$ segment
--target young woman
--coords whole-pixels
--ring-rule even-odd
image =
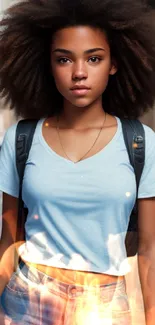
[[[74,1],[64,0],[30,0],[21,2],[9,9],[1,22],[0,47],[0,92],[15,110],[17,116],[38,119],[31,149],[26,165],[22,194],[24,202],[28,209],[28,214],[25,226],[26,241],[22,243],[15,243],[19,185],[19,181],[16,168],[15,147],[16,124],[8,129],[2,146],[0,158],[0,189],[3,193],[3,228],[0,249],[1,258],[0,271],[1,282],[0,293],[4,324],[82,325],[101,324],[126,325],[131,324],[130,310],[125,285],[125,275],[130,272],[124,243],[130,215],[136,199],[136,185],[134,172],[130,163],[123,136],[120,118],[136,118],[153,105],[155,97],[155,64],[154,13],[142,1],[118,0],[97,1],[89,0]],[[138,191],[139,213],[139,247],[138,251],[139,269],[145,308],[146,324],[153,325],[155,317],[155,191],[155,133],[148,127],[144,125],[146,142],[145,164]],[[14,256],[17,245],[21,262],[16,269],[14,262]]]

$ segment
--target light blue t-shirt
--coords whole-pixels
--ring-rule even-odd
[[[98,153],[75,164],[67,159],[60,156],[49,147],[42,135],[43,118],[38,122],[28,160],[26,166],[23,184],[23,199],[29,211],[26,223],[26,243],[21,246],[19,250],[23,258],[30,262],[48,265],[63,268],[97,272],[115,275],[125,275],[129,270],[124,242],[130,215],[135,202],[136,194],[136,185],[134,172],[130,163],[123,137],[121,122],[117,117],[118,127],[116,133],[111,141]],[[15,160],[15,138],[16,124],[8,129],[4,139],[0,155],[0,190],[18,198],[19,184]],[[155,133],[148,127],[144,125],[146,138],[146,158],[145,165],[140,183],[138,198],[155,197]]]

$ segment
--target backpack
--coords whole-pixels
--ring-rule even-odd
[[[36,127],[38,120],[22,120],[17,123],[16,136],[15,146],[16,152],[16,164],[17,170],[19,177],[19,200],[18,213],[17,226],[16,241],[23,240],[24,238],[24,227],[28,211],[24,205],[22,198],[22,187],[25,165],[28,158],[29,153],[32,143],[33,137]],[[143,126],[139,120],[135,120],[121,119],[123,133],[124,139],[129,157],[130,163],[134,169],[136,181],[137,195],[138,191],[139,184],[143,169],[145,160],[145,134]],[[128,228],[125,241],[127,253],[127,256],[133,256],[137,253],[138,245],[138,233],[137,229],[138,225],[138,218],[137,199],[130,217]]]

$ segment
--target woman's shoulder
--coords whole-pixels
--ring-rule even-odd
[[[4,137],[3,142],[7,141],[8,142],[11,144],[12,142],[12,145],[15,141],[16,129],[17,129],[18,121],[14,123],[6,130]]]
[[[142,124],[144,129],[145,135],[145,147],[146,157],[150,155],[154,155],[155,157],[155,133],[153,129],[147,125],[146,126],[143,122]]]
[[[153,129],[147,125],[143,123],[142,124],[144,129],[145,135],[145,140],[146,142],[151,144],[152,143],[153,145],[152,141],[155,142],[155,141],[152,140],[155,140],[155,133]]]
[[[146,136],[150,135],[154,136],[155,134],[154,130],[149,126],[143,123],[142,123]]]
[[[6,141],[10,143],[10,144],[14,144],[15,142],[16,134],[17,126],[19,122],[19,120],[17,121],[10,126],[6,131],[4,136],[4,140],[2,141]],[[44,119],[40,119],[39,121],[38,119],[38,123],[42,121]]]
[[[147,125],[142,122],[141,122],[144,129],[145,137],[145,150],[146,156],[147,156],[152,153],[153,155],[153,152],[155,156],[155,132],[151,127]],[[122,134],[121,132],[122,136],[122,137],[118,139],[123,139],[123,143],[124,143],[123,130],[121,127]],[[119,124],[121,124],[121,119],[117,118],[119,120]]]

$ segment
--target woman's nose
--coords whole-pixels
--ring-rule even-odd
[[[72,72],[72,78],[73,80],[77,79],[81,80],[82,79],[86,79],[88,76],[87,70],[85,65],[81,63],[77,64],[74,66],[73,74]]]

